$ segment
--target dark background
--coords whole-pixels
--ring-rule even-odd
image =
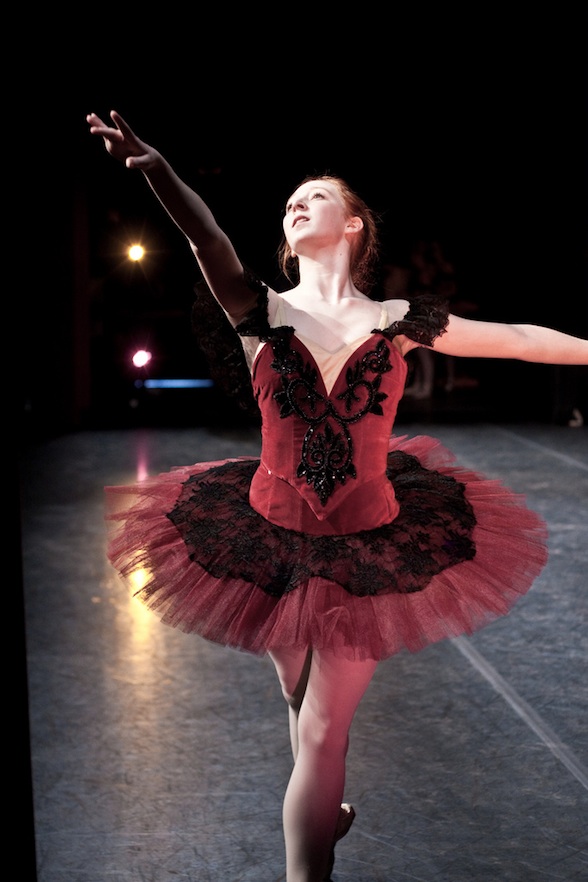
[[[118,109],[141,137],[159,147],[189,183],[202,190],[246,261],[272,284],[278,279],[275,259],[283,202],[304,175],[328,170],[344,176],[381,215],[385,261],[403,262],[411,242],[420,237],[440,239],[455,266],[460,294],[477,302],[480,318],[544,323],[588,337],[586,273],[586,4],[441,4],[369,5],[352,6],[186,6],[46,8],[13,13],[5,25],[6,62],[3,83],[3,159],[4,228],[7,232],[5,298],[8,302],[6,398],[14,396],[17,444],[93,427],[122,427],[144,422],[192,423],[237,416],[226,401],[178,394],[132,408],[133,382],[124,353],[147,336],[155,345],[157,370],[197,377],[207,372],[189,334],[189,316],[196,271],[186,244],[149,193],[141,176],[117,165],[88,133],[84,115]],[[525,419],[565,422],[574,404],[587,412],[585,370],[489,361],[476,367],[479,387],[453,410],[440,399],[426,417]],[[30,780],[26,677],[23,664],[21,718],[16,744],[25,779]],[[140,233],[150,250],[141,268],[124,262],[124,246]],[[21,830],[31,830],[26,873],[35,876],[31,802],[23,801]],[[13,546],[20,571],[20,525],[17,517]]]
[[[218,402],[172,393],[149,408],[136,400],[128,358],[131,347],[146,340],[156,351],[152,370],[164,376],[204,376],[207,370],[190,334],[189,317],[197,271],[185,241],[157,203],[140,175],[117,164],[88,132],[85,116],[91,109],[104,117],[115,107],[143,138],[157,146],[185,179],[206,197],[245,261],[272,284],[281,285],[276,262],[284,200],[305,174],[328,171],[345,176],[382,218],[383,261],[402,264],[415,238],[438,238],[455,266],[460,296],[476,302],[478,318],[545,323],[579,335],[588,334],[586,279],[586,7],[517,11],[506,5],[440,8],[440,4],[411,4],[410,10],[355,8],[294,9],[193,11],[188,15],[129,23],[123,34],[116,18],[87,23],[75,39],[48,40],[28,57],[36,75],[24,100],[29,162],[15,166],[15,177],[25,191],[23,226],[33,234],[34,251],[21,257],[23,273],[15,291],[21,336],[18,394],[19,421],[27,434],[47,434],[103,425],[131,425],[141,421],[198,422],[218,412]],[[564,420],[570,403],[585,401],[585,379],[575,370],[493,362],[476,366],[479,391],[473,412],[500,418]],[[148,245],[148,258],[139,266],[125,261],[124,246],[139,236]]]

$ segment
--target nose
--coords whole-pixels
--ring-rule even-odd
[[[306,202],[301,199],[299,199],[294,202],[293,201],[292,210],[294,212],[304,210],[305,210],[306,206]]]

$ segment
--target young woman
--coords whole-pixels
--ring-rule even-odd
[[[139,595],[169,624],[243,651],[271,655],[288,705],[294,766],[283,804],[288,882],[321,882],[331,876],[335,842],[349,830],[355,811],[343,801],[349,727],[378,662],[405,648],[414,651],[442,638],[470,632],[507,611],[529,587],[546,562],[545,524],[506,487],[454,465],[451,454],[432,438],[395,439],[391,432],[406,378],[406,354],[420,345],[451,356],[502,358],[557,364],[588,364],[588,341],[544,327],[473,321],[447,314],[444,304],[431,300],[375,302],[369,295],[371,272],[378,257],[376,222],[367,205],[337,176],[305,179],[287,201],[283,222],[282,265],[288,277],[297,277],[291,289],[278,294],[245,268],[205,202],[177,176],[160,152],[138,139],[120,115],[112,111],[110,124],[91,113],[87,118],[92,134],[103,137],[108,153],[142,173],[169,214],[187,238],[207,284],[241,338],[262,420],[261,457],[183,466],[130,487],[106,488],[114,507],[108,557],[125,578],[140,568],[150,576]]]

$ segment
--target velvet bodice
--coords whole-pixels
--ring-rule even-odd
[[[321,371],[321,360],[289,329],[281,329],[263,346],[254,363],[252,374],[253,387],[262,417],[262,440],[261,463],[251,484],[250,501],[256,510],[273,523],[314,534],[346,533],[374,527],[393,520],[398,508],[392,487],[385,474],[388,443],[406,377],[406,363],[392,342],[375,333],[352,350],[339,372],[331,389],[327,390]]]
[[[406,315],[402,321],[378,328],[347,347],[343,358],[327,383],[322,371],[334,358],[315,344],[306,344],[291,326],[270,327],[267,318],[267,297],[262,290],[256,309],[237,328],[238,334],[259,339],[261,345],[252,363],[252,386],[261,415],[262,446],[260,464],[250,486],[250,505],[273,524],[316,535],[353,533],[390,523],[398,514],[398,504],[386,472],[388,446],[407,375],[407,365],[393,338],[403,332],[424,343],[443,331],[448,313],[435,308],[435,320],[431,321],[431,309]]]

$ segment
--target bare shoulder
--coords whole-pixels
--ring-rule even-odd
[[[393,322],[402,320],[406,315],[409,310],[410,305],[408,300],[400,299],[390,299],[382,301],[382,305],[386,310],[388,318],[388,324],[392,324]]]
[[[268,300],[268,318],[270,325],[274,325],[274,320],[278,311],[279,304],[280,300],[280,295],[274,290],[268,286],[267,292]]]
[[[239,305],[239,309],[229,310],[221,301],[221,305],[227,317],[233,326],[237,326],[249,315],[251,311],[259,302],[259,294],[250,288],[248,288],[251,296],[246,299],[243,299]],[[277,311],[279,300],[279,295],[272,289],[260,280],[260,283],[267,294],[267,311],[270,324],[275,316]]]

